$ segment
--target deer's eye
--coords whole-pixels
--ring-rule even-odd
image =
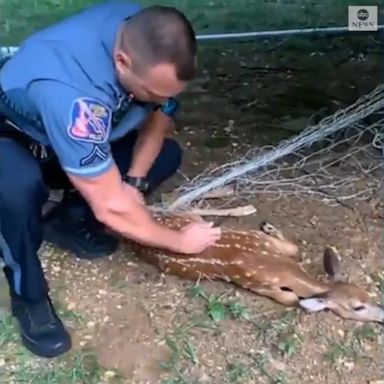
[[[365,306],[357,306],[353,308],[353,310],[358,312],[364,310],[365,308]]]

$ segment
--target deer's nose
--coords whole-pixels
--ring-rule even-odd
[[[379,319],[378,323],[382,325],[384,325],[384,307],[382,306],[378,306],[379,315]]]

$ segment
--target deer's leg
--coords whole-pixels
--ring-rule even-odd
[[[285,255],[293,258],[297,258],[299,250],[298,246],[292,242],[286,239],[281,230],[278,229],[273,225],[267,222],[263,222],[260,226],[262,232],[269,236],[269,240],[275,248]]]

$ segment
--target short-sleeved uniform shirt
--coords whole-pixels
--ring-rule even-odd
[[[110,149],[110,143],[123,136],[131,130],[138,128],[153,110],[154,104],[131,101],[128,94],[118,83],[113,61],[113,51],[116,37],[122,22],[140,10],[138,5],[115,1],[97,5],[82,11],[54,25],[39,31],[26,39],[11,59],[6,62],[0,73],[0,83],[4,92],[23,114],[38,118],[43,123],[39,125],[26,125],[22,127],[28,135],[41,143],[52,147],[65,171],[71,174],[87,177],[97,176],[105,172],[114,164]],[[123,106],[129,104],[127,112],[120,121],[117,117]]]

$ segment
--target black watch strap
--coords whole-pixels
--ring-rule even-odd
[[[122,178],[124,182],[136,188],[141,192],[143,193],[147,191],[149,187],[149,184],[145,178],[137,177],[133,177],[126,174],[122,176]]]

